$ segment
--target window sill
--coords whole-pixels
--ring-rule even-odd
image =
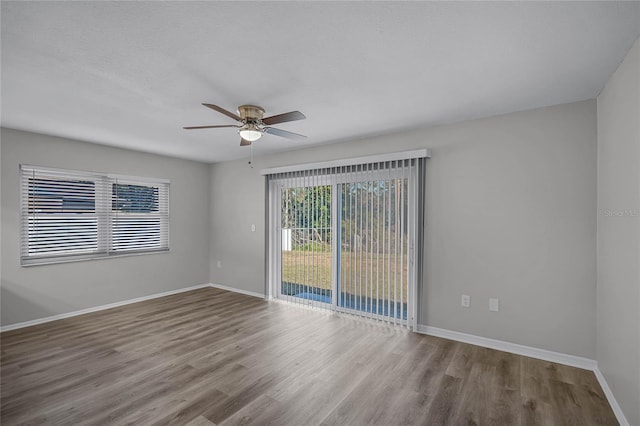
[[[55,258],[29,259],[21,260],[20,265],[22,267],[27,267],[68,263],[86,261],[109,259],[136,256],[160,254],[165,254],[170,252],[170,249],[161,249],[159,250],[142,251],[125,253],[109,254],[104,254],[81,256],[74,256]]]

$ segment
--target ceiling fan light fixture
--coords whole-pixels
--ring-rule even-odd
[[[246,123],[239,131],[240,136],[244,139],[251,142],[255,141],[261,138],[262,132],[259,127],[252,123]]]
[[[293,111],[264,118],[264,109],[258,106],[252,105],[241,105],[237,107],[238,115],[235,114],[219,106],[207,103],[203,103],[204,106],[220,113],[241,123],[241,125],[216,125],[194,126],[187,126],[182,128],[189,130],[192,129],[204,129],[233,127],[237,129],[241,137],[241,141],[240,146],[247,146],[260,139],[263,133],[268,133],[280,137],[291,139],[304,139],[306,136],[298,134],[274,127],[271,125],[305,119],[305,115],[298,111]]]

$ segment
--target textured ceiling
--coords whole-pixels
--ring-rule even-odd
[[[181,130],[184,125],[233,124],[229,118],[201,106],[202,102],[214,103],[233,111],[240,104],[252,103],[263,106],[269,115],[300,109],[308,119],[278,126],[310,137],[302,143],[267,135],[255,144],[254,153],[261,154],[293,149],[309,144],[326,143],[592,98],[596,96],[640,33],[640,2],[284,2],[2,2],[1,20],[2,74],[2,126],[10,127],[185,158],[214,162],[246,157],[250,149],[240,147],[236,129]]]

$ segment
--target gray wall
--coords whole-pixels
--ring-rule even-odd
[[[637,40],[625,59],[598,98],[598,235],[597,316],[597,358],[599,367],[631,425],[640,425],[640,304],[640,40]]]
[[[190,286],[208,283],[209,190],[208,165],[191,161],[182,160],[3,128],[1,132],[1,206],[2,210],[1,307],[1,322],[3,326]],[[170,179],[170,253],[165,253],[26,267],[21,267],[19,260],[19,167],[21,163],[34,165]]]
[[[427,147],[432,149],[433,158],[428,160],[427,181],[426,277],[419,323],[595,359],[596,234],[596,102],[591,100],[461,123],[343,143],[316,147],[256,158],[253,170],[243,161],[215,164],[210,167],[211,185],[210,281],[263,294],[265,279],[265,181],[258,173],[261,168],[359,156]],[[500,298],[500,313],[488,312],[488,297]],[[471,308],[461,308],[460,297],[462,293],[471,295]],[[251,224],[257,224],[257,231],[251,234]]]

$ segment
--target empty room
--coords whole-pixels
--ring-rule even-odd
[[[498,2],[433,2],[11,1],[1,1],[0,424],[5,425],[499,425],[640,425],[640,1]]]

